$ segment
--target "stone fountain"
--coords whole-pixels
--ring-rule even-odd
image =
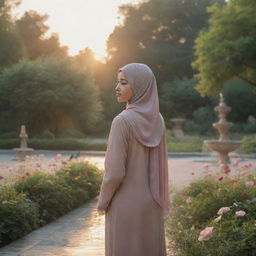
[[[173,130],[175,138],[180,139],[184,138],[184,133],[182,127],[183,122],[184,124],[185,119],[181,118],[173,118],[169,120],[172,121],[170,122],[174,124]]]
[[[231,140],[229,139],[228,134],[229,129],[233,126],[233,123],[229,122],[226,121],[226,117],[227,113],[231,111],[231,108],[228,106],[226,104],[222,93],[220,93],[220,101],[219,105],[214,108],[215,111],[219,113],[219,121],[215,123],[213,123],[213,127],[217,129],[220,135],[218,140],[205,140],[204,142],[208,148],[218,153],[218,164],[223,166],[224,169],[228,168],[228,164],[230,163],[229,154],[231,152],[237,149],[242,143],[241,141],[237,141]]]
[[[25,160],[25,156],[30,155],[31,155],[34,150],[32,148],[28,148],[27,143],[28,136],[26,132],[26,128],[25,125],[21,125],[21,129],[19,137],[20,137],[20,147],[18,148],[14,148],[15,154],[15,160],[19,160],[21,161]]]

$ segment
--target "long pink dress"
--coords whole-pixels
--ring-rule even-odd
[[[106,154],[108,161],[105,161],[105,172],[98,203],[98,210],[106,210],[105,219],[105,256],[166,256],[166,246],[165,237],[164,218],[163,211],[153,198],[150,190],[149,181],[149,148],[138,142],[133,135],[125,119],[121,115],[114,117],[111,127]],[[165,147],[166,139],[164,133],[160,145]]]

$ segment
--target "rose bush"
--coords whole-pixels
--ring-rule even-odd
[[[0,247],[22,236],[39,227],[48,223],[62,215],[84,203],[90,199],[96,196],[99,192],[102,179],[102,171],[87,161],[79,160],[66,161],[62,159],[61,155],[57,154],[53,161],[44,166],[39,160],[35,161],[30,161],[30,157],[26,160],[26,164],[20,165],[16,170],[8,166],[8,171],[15,172],[8,177],[1,176],[0,193]]]
[[[256,187],[255,183],[256,179],[256,174],[255,169],[251,163],[241,164],[241,160],[235,160],[228,170],[223,168],[221,172],[211,172],[209,166],[205,167],[206,172],[202,177],[180,191],[173,193],[170,212],[166,219],[167,235],[170,241],[169,245],[171,250],[176,251],[178,256],[206,256],[232,256],[236,255],[243,256],[251,256],[256,255]]]

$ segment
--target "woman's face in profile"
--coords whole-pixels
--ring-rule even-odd
[[[123,72],[121,70],[118,74],[117,79],[117,85],[115,89],[118,102],[128,102],[128,100],[130,100],[132,96],[132,91],[131,86],[128,82],[124,76]]]

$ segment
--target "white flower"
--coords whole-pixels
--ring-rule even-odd
[[[213,221],[215,222],[219,222],[221,220],[222,216],[221,214],[220,216],[214,219]]]
[[[245,211],[241,210],[240,211],[236,211],[235,214],[237,216],[243,216],[247,213]]]
[[[201,241],[208,240],[212,237],[213,233],[213,227],[206,227],[205,229],[201,231],[199,237],[198,236],[198,241]]]
[[[220,208],[217,214],[220,215],[221,215],[229,211],[231,209],[228,207],[224,207]]]

